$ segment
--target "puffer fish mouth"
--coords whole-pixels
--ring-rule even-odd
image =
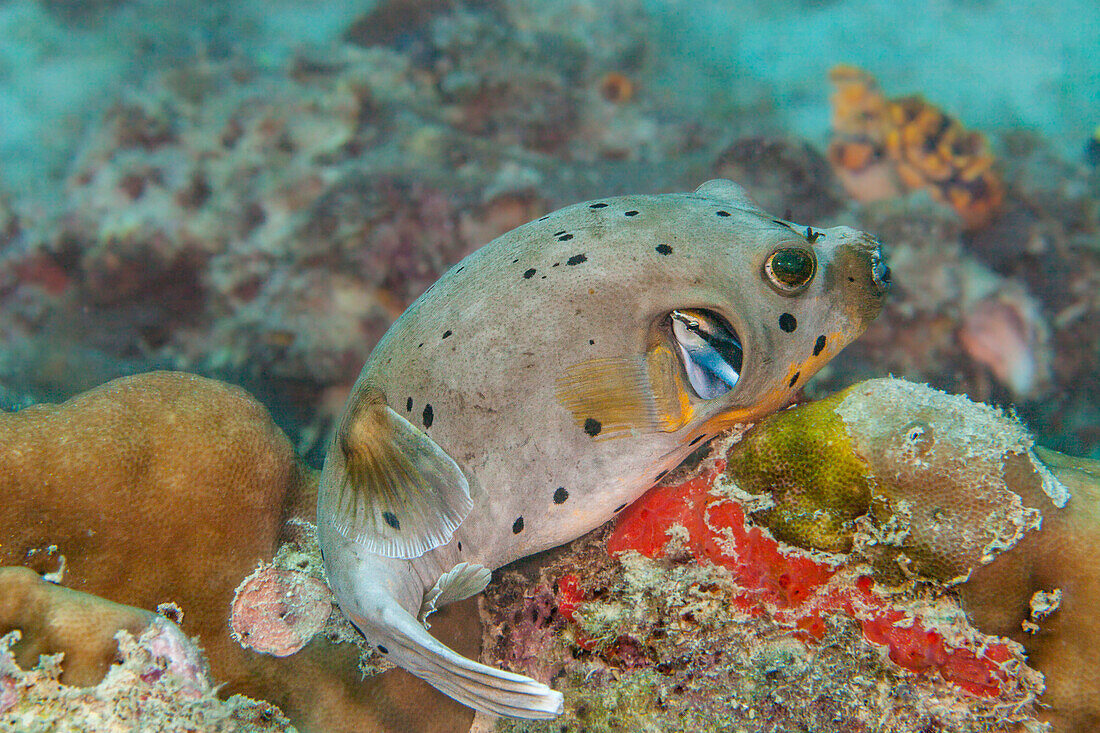
[[[885,260],[882,250],[881,243],[875,239],[871,239],[874,249],[871,254],[871,275],[873,284],[876,290],[879,295],[884,295],[890,287],[891,281],[891,271]]]

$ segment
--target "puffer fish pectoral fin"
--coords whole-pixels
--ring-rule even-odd
[[[483,591],[490,581],[492,576],[491,571],[482,565],[462,562],[443,574],[425,594],[419,614],[419,620],[427,626],[426,619],[431,613],[444,606],[467,598]]]
[[[378,616],[369,619],[353,614],[351,619],[369,641],[385,653],[387,658],[456,700],[472,708],[493,714],[526,719],[549,719],[561,714],[563,710],[562,694],[531,678],[486,666],[461,656],[432,637],[414,617],[390,597],[378,597],[376,588],[367,592],[373,595],[371,607],[381,607]]]
[[[324,498],[332,504],[331,521],[340,533],[372,552],[388,557],[407,559],[417,557],[447,542],[472,508],[468,481],[456,463],[427,435],[386,405],[384,395],[368,386],[360,392],[357,402],[350,408],[337,436],[338,447],[343,455],[345,469],[342,478],[322,490],[332,492]]]
[[[691,407],[676,370],[675,356],[664,346],[652,348],[644,357],[596,358],[583,361],[569,367],[557,380],[557,396],[560,403],[571,412],[579,427],[593,437],[599,439],[616,438],[639,433],[673,432],[683,426],[690,417]]]
[[[663,344],[651,348],[644,357],[598,358],[583,361],[568,368],[557,381],[559,402],[570,411],[579,426],[597,439],[614,438],[641,433],[676,432],[693,417],[694,410],[680,375],[675,355]],[[598,431],[591,430],[592,420],[598,427]]]

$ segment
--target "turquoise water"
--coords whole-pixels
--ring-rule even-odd
[[[850,225],[878,235],[894,268],[894,293],[878,322],[806,388],[816,398],[864,379],[892,374],[1016,411],[1042,445],[1100,459],[1100,37],[1100,4],[1087,0],[966,0],[902,3],[883,0],[756,2],[733,0],[416,0],[373,3],[283,1],[198,3],[187,0],[0,0],[0,410],[65,400],[120,376],[165,368],[194,373],[242,386],[266,405],[306,463],[319,468],[348,391],[375,343],[404,309],[455,262],[500,234],[568,204],[600,196],[690,190],[710,177],[735,177],[770,212],[808,227]],[[882,101],[917,95],[944,116],[933,137],[955,124],[981,136],[1001,192],[991,216],[974,225],[945,200],[943,181],[904,184],[899,162],[876,150],[891,185],[855,186],[832,144],[868,141],[835,131],[831,71],[844,63],[875,78]]]

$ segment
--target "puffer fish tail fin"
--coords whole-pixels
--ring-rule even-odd
[[[414,617],[391,598],[386,597],[377,617],[368,619],[350,613],[353,622],[386,658],[419,677],[454,699],[476,710],[498,715],[527,719],[550,719],[563,712],[563,697],[560,693],[531,678],[486,666],[461,656],[432,637]]]
[[[320,500],[325,503],[333,525],[341,534],[372,552],[388,557],[406,559],[414,558],[447,543],[472,507],[469,485],[460,468],[432,439],[387,405],[384,393],[367,383],[358,392],[337,432],[337,453],[343,464],[343,470],[334,471],[332,480],[321,486]]]

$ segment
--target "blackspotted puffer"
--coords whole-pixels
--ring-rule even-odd
[[[817,230],[775,218],[761,210],[736,183],[714,179],[690,193],[609,198],[569,206],[504,234],[449,270],[398,319],[373,351],[354,386],[326,458],[320,485],[318,529],[328,579],[343,611],[381,654],[461,702],[479,710],[522,718],[548,718],[562,712],[561,694],[530,678],[488,667],[456,654],[427,633],[422,620],[438,606],[481,592],[494,568],[578,537],[613,517],[708,439],[731,425],[749,423],[785,405],[794,391],[859,334],[880,311],[889,277],[876,239],[847,227]]]

